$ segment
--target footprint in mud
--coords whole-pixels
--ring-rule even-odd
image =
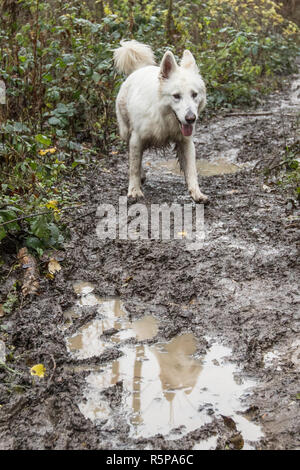
[[[76,334],[66,338],[68,350],[76,359],[85,359],[102,354],[105,348],[118,344],[123,356],[101,367],[101,372],[95,366],[89,366],[90,374],[86,379],[85,399],[77,406],[85,417],[96,423],[107,421],[112,425],[121,416],[126,419],[129,425],[131,438],[146,438],[161,434],[168,439],[178,439],[188,433],[212,421],[212,415],[232,417],[246,444],[243,448],[252,448],[246,441],[255,441],[263,437],[260,427],[247,419],[241,413],[243,409],[241,399],[250,387],[255,387],[255,382],[248,380],[238,381],[234,378],[238,372],[237,366],[225,359],[231,355],[231,349],[213,342],[205,356],[198,358],[194,356],[197,349],[197,343],[193,334],[189,333],[180,335],[165,343],[159,342],[151,346],[140,341],[154,338],[158,330],[158,322],[153,316],[146,316],[139,320],[130,322],[126,310],[119,299],[102,299],[93,295],[93,285],[76,283],[74,288],[79,297],[77,304],[77,309],[82,305],[98,305],[98,316],[93,320],[79,329]],[[112,409],[108,399],[100,392],[122,381],[122,394],[121,405]],[[212,439],[198,443],[195,448],[211,448]],[[136,338],[136,344],[127,344],[123,341],[129,338]],[[102,335],[109,330],[112,334]]]

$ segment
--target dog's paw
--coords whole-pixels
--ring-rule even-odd
[[[209,197],[202,193],[201,192],[198,188],[196,189],[194,189],[190,190],[190,194],[193,200],[198,203],[209,204]]]
[[[144,198],[144,195],[141,189],[140,188],[132,187],[134,188],[129,188],[128,193],[128,198],[135,200]]]

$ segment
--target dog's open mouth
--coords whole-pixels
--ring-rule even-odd
[[[191,136],[193,131],[193,125],[189,124],[182,124],[181,127],[181,131],[184,136]]]
[[[182,134],[187,137],[192,135],[193,129],[193,125],[191,124],[182,124],[178,117],[177,118],[177,114],[173,111],[176,118],[180,127]]]

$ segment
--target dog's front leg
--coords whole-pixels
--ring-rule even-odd
[[[197,175],[196,160],[196,156],[195,147],[192,139],[185,139],[183,142],[177,145],[177,155],[179,160],[180,166],[184,173],[187,186],[191,196],[195,202],[208,202],[208,197],[200,191]]]
[[[142,152],[143,154],[142,148],[142,144],[141,140],[137,134],[133,132],[130,138],[129,145],[129,180],[128,197],[136,199],[136,198],[140,198],[144,197],[143,193],[141,189],[141,172]]]

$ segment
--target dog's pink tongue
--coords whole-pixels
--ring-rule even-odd
[[[185,136],[191,136],[193,131],[193,126],[190,124],[183,124],[181,130],[182,130],[182,134]]]

